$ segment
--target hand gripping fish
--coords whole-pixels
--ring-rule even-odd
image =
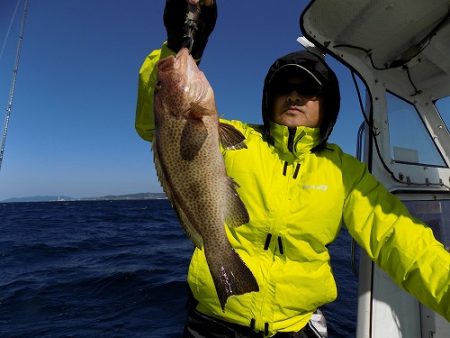
[[[187,49],[183,48],[176,56],[170,56],[158,62],[158,79],[155,89],[154,106],[156,130],[153,145],[154,159],[158,177],[186,232],[198,248],[203,249],[223,311],[228,297],[260,290],[253,275],[229,243],[225,230],[225,224],[229,226],[239,226],[249,222],[248,213],[236,190],[237,185],[226,173],[219,142],[226,148],[245,148],[244,137],[240,132],[230,125],[219,123],[212,88],[203,73],[199,69]]]

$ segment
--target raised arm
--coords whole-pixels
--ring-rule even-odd
[[[450,322],[450,255],[439,241],[434,236],[431,228],[412,216],[399,199],[387,191],[368,171],[366,167],[349,157],[347,161],[344,180],[348,193],[344,208],[344,222],[350,234],[380,268],[388,273],[395,283],[413,295],[420,301],[442,315]]]
[[[167,36],[167,42],[164,43],[161,49],[155,50],[148,55],[145,60],[139,71],[137,104],[135,122],[135,127],[139,135],[145,140],[152,141],[154,128],[153,101],[154,90],[157,76],[156,71],[156,66],[159,60],[175,53],[188,42],[186,40],[187,14],[189,5],[197,5],[200,0],[166,0],[164,15],[164,24],[166,28]],[[214,28],[217,16],[217,6],[215,0],[200,1],[200,14],[196,23],[193,43],[191,53],[194,58],[199,62],[207,43],[209,36]]]

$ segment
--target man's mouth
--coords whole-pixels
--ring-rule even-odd
[[[296,106],[292,105],[290,106],[286,106],[285,108],[285,112],[290,111],[295,111],[303,113],[301,112],[303,112],[299,106]]]

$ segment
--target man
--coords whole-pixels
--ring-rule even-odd
[[[191,261],[188,276],[192,299],[185,330],[184,337],[321,337],[309,321],[318,307],[335,300],[337,291],[331,268],[327,246],[337,237],[342,219],[351,235],[375,262],[392,277],[395,282],[423,302],[450,320],[450,255],[434,237],[431,229],[412,217],[400,201],[377,182],[362,163],[327,141],[338,116],[340,98],[338,81],[334,73],[321,57],[304,51],[289,54],[275,61],[269,70],[264,83],[262,106],[263,125],[255,126],[238,121],[221,121],[232,125],[244,134],[247,148],[238,150],[222,150],[227,172],[240,186],[238,192],[249,213],[251,222],[227,232],[230,243],[252,272],[258,283],[259,291],[230,297],[223,312],[218,301],[203,250],[196,248]],[[187,7],[186,0],[167,0],[164,19],[169,38],[161,49],[151,53],[141,67],[136,126],[139,134],[150,142],[153,138],[153,91],[156,80],[156,65],[158,60],[176,52],[185,44],[183,25]],[[198,29],[192,51],[193,58],[200,60],[216,19],[216,3],[210,0],[202,6]]]

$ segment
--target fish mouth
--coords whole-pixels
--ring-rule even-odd
[[[189,52],[187,48],[182,48],[175,56],[171,55],[165,58],[160,60],[158,64],[158,71],[169,71],[173,69],[179,68],[181,63],[185,62],[189,55]]]
[[[186,47],[180,49],[176,56],[177,59],[182,58],[189,55],[189,51]]]

